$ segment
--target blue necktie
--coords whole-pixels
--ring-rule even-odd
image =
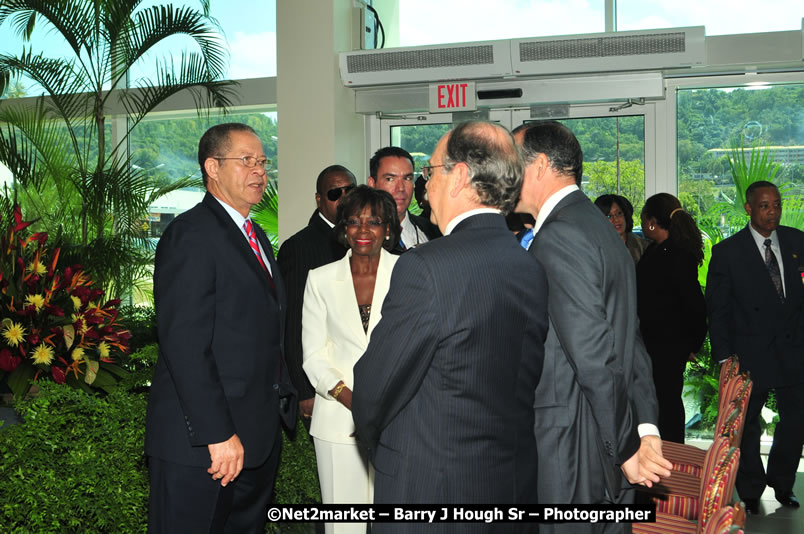
[[[530,250],[529,249],[534,238],[534,231],[531,227],[523,235],[520,241],[520,245],[526,250]]]

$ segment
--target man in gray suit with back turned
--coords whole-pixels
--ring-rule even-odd
[[[582,173],[583,156],[579,143],[570,130],[559,122],[527,123],[513,132],[523,155],[525,167],[522,192],[517,211],[532,213],[536,221],[530,252],[542,263],[548,275],[550,331],[545,344],[545,363],[542,377],[536,390],[535,431],[539,461],[539,500],[544,503],[596,504],[633,502],[634,493],[629,483],[649,485],[670,474],[672,464],[661,456],[661,444],[656,427],[658,412],[649,358],[641,340],[636,312],[636,285],[632,259],[610,223],[579,189]],[[631,524],[602,523],[596,524],[542,524],[540,532],[631,532]]]
[[[532,432],[534,391],[541,371],[546,331],[546,280],[540,263],[524,251],[507,229],[503,214],[514,207],[521,185],[521,162],[509,131],[484,121],[460,124],[440,140],[424,173],[434,221],[445,236],[404,253],[396,264],[379,323],[372,334],[369,347],[354,368],[353,415],[359,440],[366,446],[375,469],[375,503],[471,504],[476,503],[529,503],[537,500],[535,439]],[[463,532],[509,532],[522,525],[511,523],[490,524],[446,523],[414,526],[402,523],[378,523],[371,528],[375,534],[392,531]],[[516,274],[529,272],[527,280]]]

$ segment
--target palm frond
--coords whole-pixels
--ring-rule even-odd
[[[121,36],[120,46],[116,47],[113,61],[126,69],[130,68],[154,46],[168,37],[185,34],[195,40],[204,60],[207,75],[212,79],[222,79],[225,75],[228,62],[228,51],[210,23],[210,19],[197,11],[187,7],[176,8],[172,5],[153,6],[153,7],[134,13],[132,22]]]
[[[73,51],[76,56],[80,56],[81,52],[87,45],[87,41],[91,35],[91,24],[94,2],[90,0],[5,0],[0,5],[0,24],[9,16],[17,15],[14,19],[15,27],[20,34],[28,40],[33,30],[35,23],[31,19],[42,19],[55,29],[57,33],[63,37]]]
[[[173,60],[164,60],[157,64],[155,79],[141,79],[143,87],[122,92],[119,99],[132,120],[129,128],[133,129],[146,115],[154,110],[161,102],[178,93],[188,91],[193,97],[197,108],[212,108],[225,109],[231,107],[236,94],[233,89],[237,84],[232,81],[214,81],[207,72],[203,58],[196,53],[182,54],[177,73]]]
[[[728,160],[729,165],[737,192],[737,200],[741,209],[746,202],[745,193],[749,185],[755,181],[764,180],[773,182],[782,167],[775,163],[772,152],[755,141],[751,147],[750,156],[746,157],[746,150],[744,144],[744,137],[740,136],[733,144]]]
[[[252,208],[252,218],[263,228],[270,240],[275,254],[278,249],[278,191],[275,178],[269,178],[264,194],[260,202]]]

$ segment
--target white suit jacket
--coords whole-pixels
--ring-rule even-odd
[[[356,439],[350,436],[356,431],[351,412],[328,393],[341,379],[348,388],[353,389],[353,366],[364,353],[369,343],[371,332],[380,320],[382,304],[388,291],[393,268],[398,257],[382,249],[374,289],[368,332],[364,332],[361,320],[350,267],[351,249],[343,259],[310,271],[307,280],[303,302],[302,327],[303,368],[316,392],[310,432],[313,437],[337,443],[354,444]]]

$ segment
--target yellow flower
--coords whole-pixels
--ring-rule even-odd
[[[71,297],[70,297],[74,307],[74,310],[78,311],[80,309],[81,305],[81,301],[78,297],[71,295]]]
[[[54,357],[54,349],[42,343],[36,347],[32,353],[31,357],[36,364],[42,364],[49,365],[52,361]]]
[[[32,295],[28,295],[25,302],[27,306],[34,305],[37,312],[39,312],[43,306],[45,302],[44,297],[40,294],[36,294]]]
[[[84,317],[80,317],[81,321],[80,327],[78,329],[78,333],[82,335],[86,334],[86,333],[89,329],[89,327]],[[78,320],[76,319],[77,320],[73,322],[75,322]]]
[[[24,340],[26,333],[25,329],[20,323],[9,322],[3,332],[3,336],[5,337],[7,341],[10,346],[16,346]]]
[[[29,264],[27,268],[28,272],[34,273],[41,276],[47,273],[47,269],[41,262],[34,260]]]
[[[108,344],[104,341],[101,341],[97,347],[99,355],[103,358],[105,358],[109,357],[110,352],[110,348]]]
[[[72,352],[72,360],[78,362],[83,361],[84,357],[84,349],[80,347],[76,347]]]

